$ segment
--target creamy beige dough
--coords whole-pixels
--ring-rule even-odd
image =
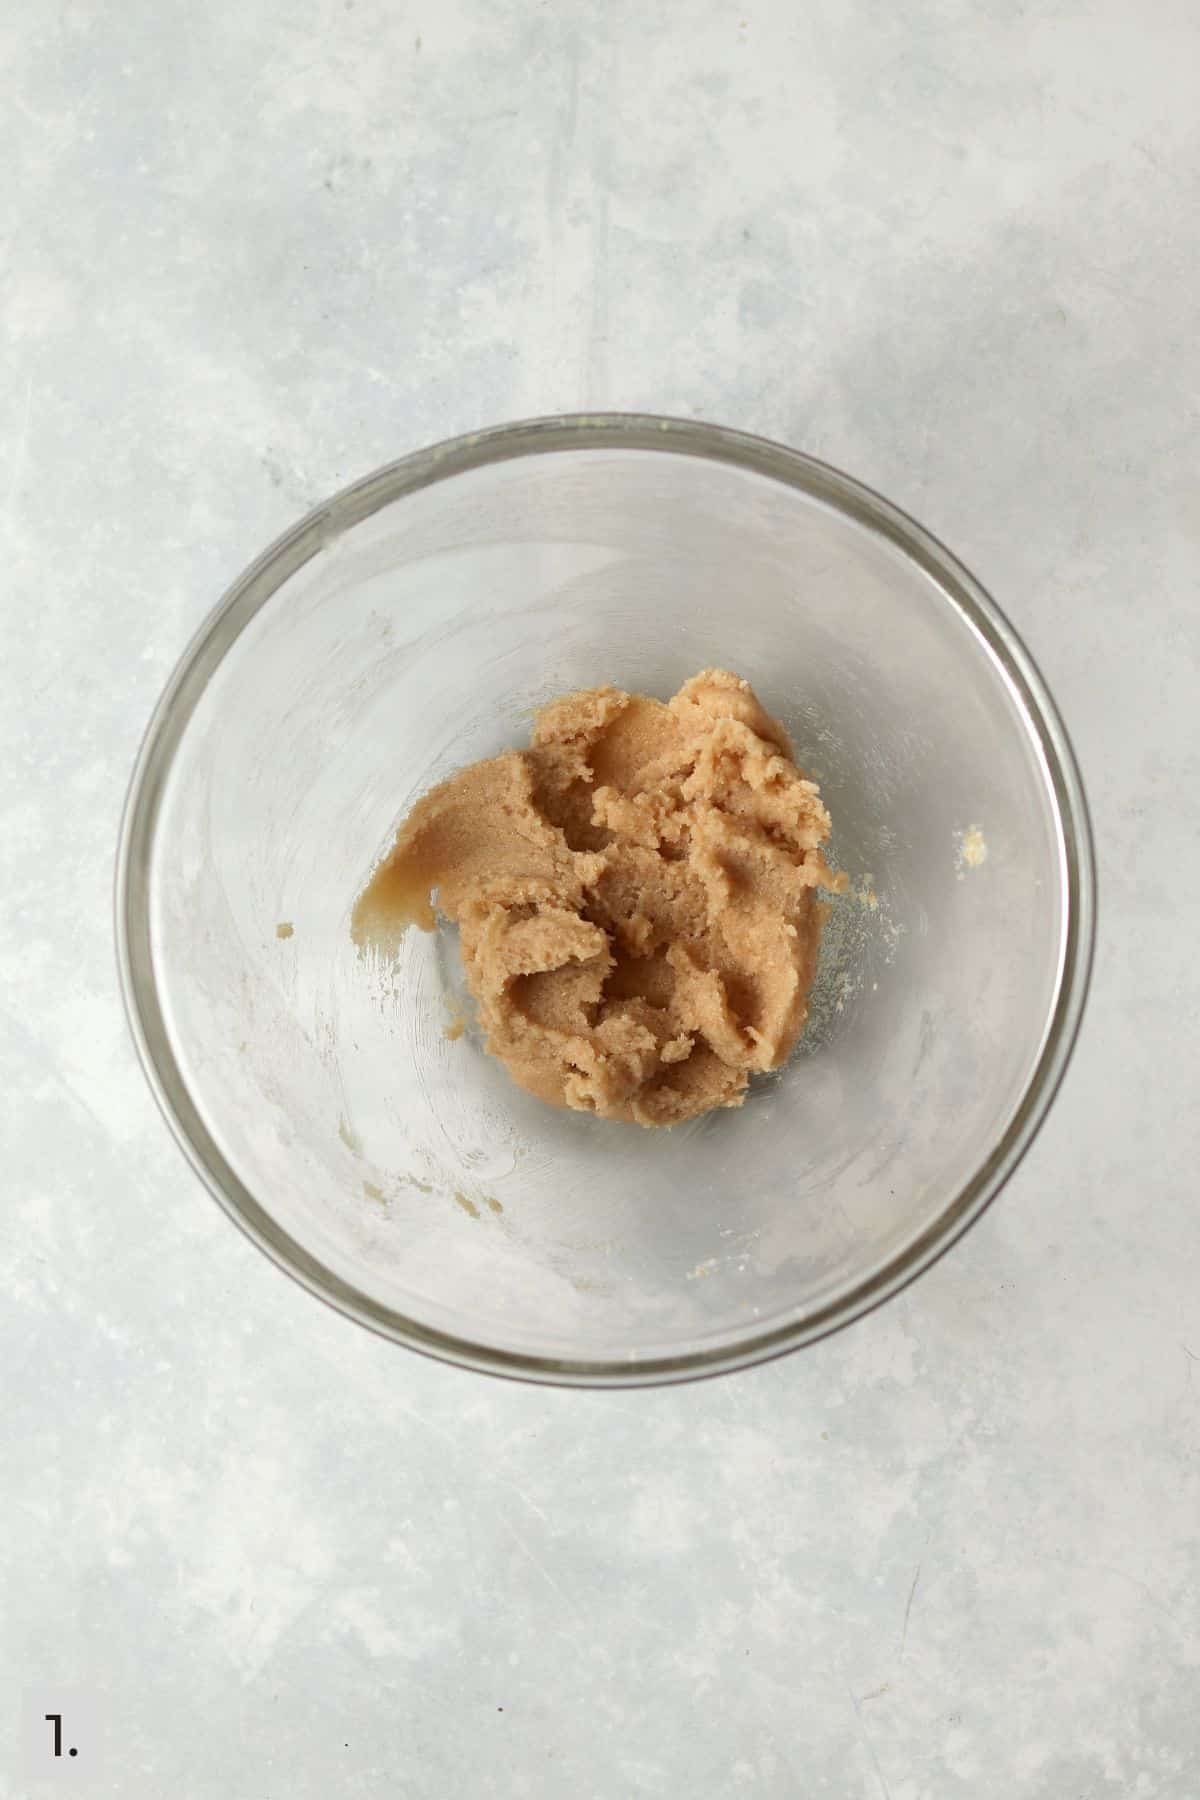
[[[803,1026],[824,913],[817,891],[841,887],[821,856],[831,825],[816,786],[797,770],[786,734],[738,676],[713,668],[690,679],[668,704],[606,686],[565,695],[538,713],[529,747],[467,767],[419,800],[353,911],[356,941],[386,946],[410,923],[431,930],[437,910],[458,925],[465,971],[489,1048],[523,1089],[551,1103],[647,1126],[671,1126],[715,1107],[741,1105],[751,1073],[776,1068],[787,1058]]]

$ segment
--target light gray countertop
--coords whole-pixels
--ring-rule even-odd
[[[249,1797],[750,1795],[861,1800],[1194,1800],[1200,1789],[1200,1132],[1195,888],[1200,881],[1197,459],[1200,13],[1189,0],[932,0],[629,4],[624,0],[257,0],[202,9],[179,0],[61,0],[0,21],[0,552],[2,559],[4,1230],[0,1240],[0,1714],[0,1795]],[[380,1342],[312,1301],[235,1232],[190,1174],[154,1109],[123,1027],[112,952],[110,886],[119,812],[138,738],[175,657],[229,579],[313,501],[411,447],[506,417],[602,406],[696,414],[784,439],[847,468],[918,515],[980,574],[1040,659],[1075,738],[1094,811],[1102,882],[1098,964],[1081,1046],[1051,1118],[1018,1176],[966,1240],[902,1297],[834,1339],[754,1372],[671,1390],[607,1394],[528,1389],[455,1371]],[[78,1758],[23,1769],[15,1735],[58,1709]]]

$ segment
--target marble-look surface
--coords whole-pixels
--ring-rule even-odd
[[[752,1795],[870,1800],[1193,1800],[1200,1791],[1200,1154],[1194,889],[1199,879],[1197,300],[1200,15],[1191,0],[682,1],[658,10],[620,0],[261,0],[202,9],[177,0],[61,0],[0,19],[0,543],[5,651],[2,683],[4,1220],[0,1243],[0,1795],[251,1797]],[[119,809],[139,734],[179,650],[229,578],[312,501],[412,446],[503,418],[585,406],[693,412],[788,440],[843,465],[914,511],[979,571],[1040,658],[1074,733],[1095,811],[1103,892],[1097,974],[1081,1047],[1051,1119],[1017,1179],[967,1240],[902,1298],[830,1342],[754,1372],[681,1389],[612,1395],[526,1389],[453,1371],[378,1342],[294,1288],[231,1227],[186,1168],[155,1111],[124,1033],[111,950],[110,883]],[[80,1757],[21,1772],[20,1723],[62,1705]]]

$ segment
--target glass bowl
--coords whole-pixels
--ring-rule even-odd
[[[1029,1145],[1062,1075],[1082,1012],[1093,936],[1093,869],[1085,801],[1069,743],[1041,678],[1008,623],[966,570],[921,527],[858,483],[803,454],[729,430],[668,418],[613,415],[546,419],[488,430],[408,457],[345,490],[287,533],[236,582],[187,650],[154,715],[133,776],[117,863],[117,930],[126,1008],[150,1084],[186,1155],[229,1214],[276,1261],[319,1296],[398,1342],[480,1370],[580,1384],[647,1383],[733,1368],[813,1340],[897,1291],[977,1218]],[[851,880],[827,927],[807,1031],[785,1069],[754,1081],[745,1106],[657,1133],[550,1108],[518,1090],[477,1040],[450,929],[406,934],[394,964],[358,954],[349,934],[351,905],[415,797],[459,766],[527,741],[532,712],[557,693],[607,682],[664,697],[714,663],[743,674],[790,731],[834,818],[831,859]]]

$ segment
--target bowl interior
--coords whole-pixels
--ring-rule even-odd
[[[1054,768],[1014,666],[929,545],[856,489],[796,458],[799,486],[743,461],[688,454],[672,440],[540,446],[423,480],[386,475],[343,498],[256,567],[191,654],[145,752],[129,830],[124,911],[133,1007],[160,1088],[204,1170],[242,1221],[310,1284],[385,1330],[485,1365],[620,1376],[720,1365],[851,1311],[956,1229],[1009,1159],[1060,996],[1068,938],[1067,857]],[[483,1051],[465,1003],[453,932],[408,933],[395,964],[362,959],[349,939],[350,906],[414,797],[461,764],[526,741],[531,711],[558,692],[607,681],[662,696],[712,663],[744,674],[793,735],[800,763],[819,780],[835,824],[831,855],[852,881],[827,930],[808,1030],[788,1068],[754,1083],[746,1106],[659,1134],[550,1109],[523,1095]]]

